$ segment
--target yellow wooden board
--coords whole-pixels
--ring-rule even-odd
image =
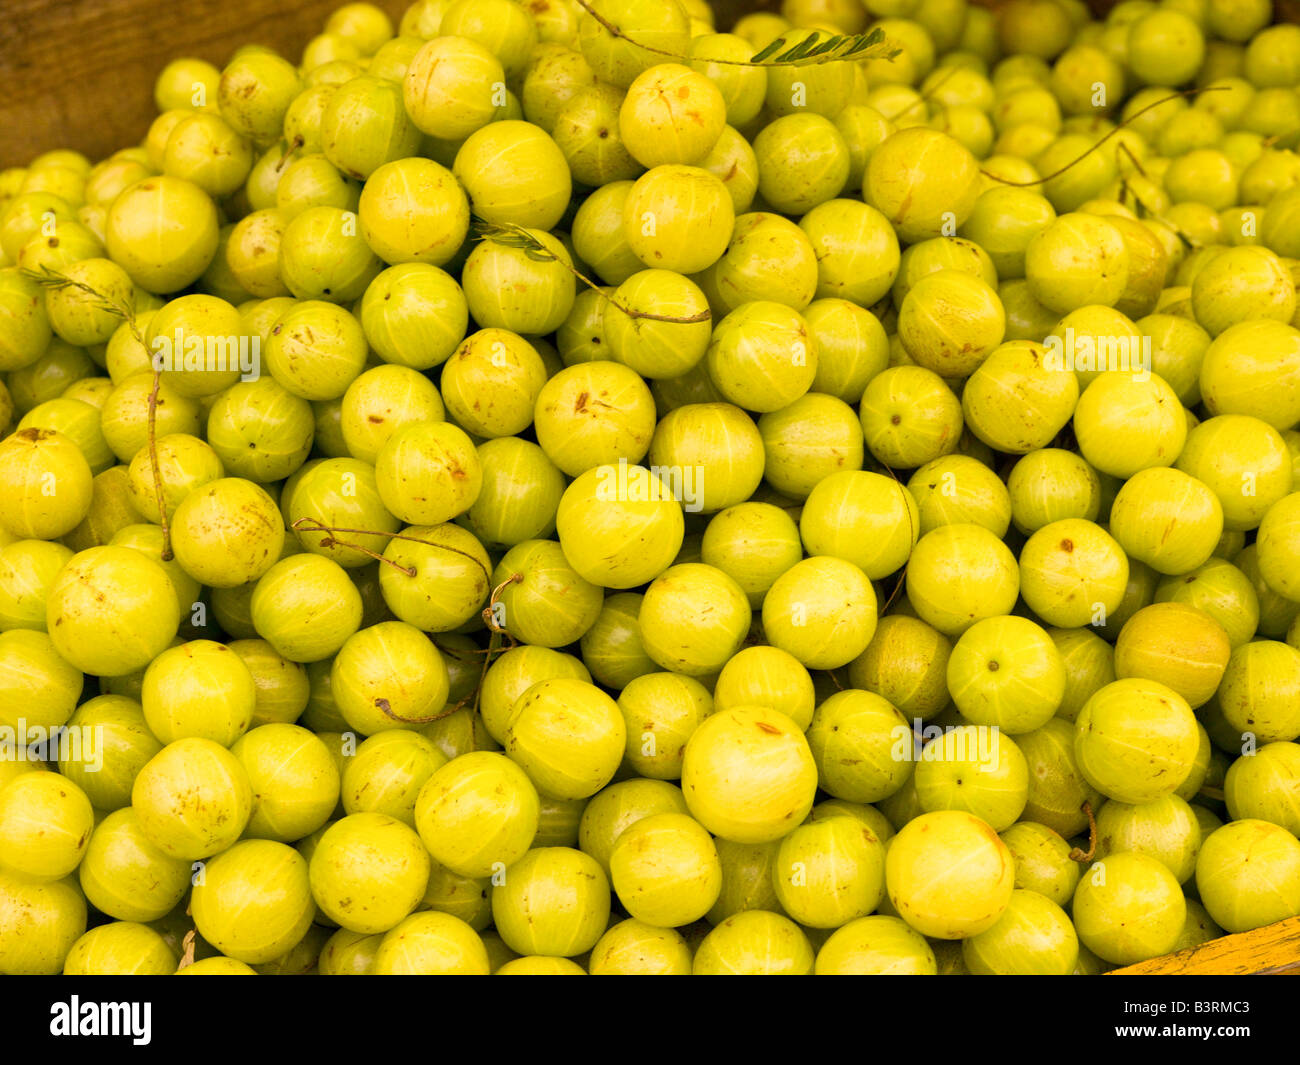
[[[1222,937],[1199,946],[1113,971],[1109,975],[1300,975],[1300,916],[1247,932]]]

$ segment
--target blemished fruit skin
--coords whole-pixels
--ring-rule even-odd
[[[1082,0],[517,0],[336,1],[314,37],[289,51],[246,43],[223,65],[176,57],[158,73],[139,145],[50,150],[0,171],[0,975],[1094,975],[1300,917],[1300,31],[1266,0],[1132,0],[1094,11]]]

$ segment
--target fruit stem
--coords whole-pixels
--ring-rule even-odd
[[[282,155],[276,165],[276,171],[278,172],[282,170],[289,159],[298,149],[304,146],[305,142],[301,134],[297,134],[287,145]]]
[[[900,49],[889,48],[884,33],[877,28],[862,34],[844,36],[831,34],[822,42],[818,30],[782,55],[772,57],[787,42],[784,36],[778,38],[749,60],[716,59],[710,58],[706,62],[729,66],[760,67],[808,65],[851,59],[855,61],[882,58],[891,61],[900,53]],[[587,0],[577,0],[578,5],[615,39],[621,39],[648,52],[688,64],[691,58],[669,50],[636,41],[594,9]]]
[[[529,233],[526,228],[513,223],[493,224],[480,219],[476,223],[480,238],[503,246],[524,250],[529,258],[539,261],[558,262],[576,278],[629,318],[650,320],[676,324],[693,324],[710,320],[712,316],[708,308],[689,317],[661,315],[650,312],[628,309],[617,302],[599,285],[549,249]]]
[[[1047,175],[1028,181],[1017,181],[1005,178],[983,169],[979,172],[985,176],[1008,186],[1025,188],[1046,183],[1066,173],[1135,121],[1144,114],[1175,99],[1197,95],[1205,92],[1220,91],[1229,91],[1227,86],[1204,86],[1175,92],[1140,109],[1109,131],[1075,159]]]
[[[469,553],[449,545],[435,543],[405,534],[376,530],[326,526],[315,518],[303,517],[294,521],[291,526],[295,531],[322,532],[327,534],[320,545],[327,548],[335,545],[356,550],[380,562],[386,563],[407,577],[414,578],[417,574],[416,568],[403,566],[393,560],[360,545],[341,541],[334,534],[341,533],[371,536],[384,536],[394,539],[412,542],[458,554],[473,561],[483,573],[486,581],[490,582],[491,575],[480,559]]]
[[[1070,859],[1080,863],[1091,863],[1095,857],[1097,846],[1097,829],[1095,819],[1090,801],[1085,800],[1081,808],[1088,818],[1089,830],[1089,846],[1087,851],[1085,852],[1076,847],[1072,849],[1069,855]]]

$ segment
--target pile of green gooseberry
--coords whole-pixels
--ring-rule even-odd
[[[224,66],[178,58],[157,76],[157,115],[142,142],[96,162],[64,149],[0,173],[0,974],[1097,974],[1300,914],[1300,26],[1273,25],[1270,0],[1123,0],[1099,21],[1080,0],[788,0],[718,33],[707,0],[415,0],[396,25],[372,3],[342,5],[296,61],[249,45]]]

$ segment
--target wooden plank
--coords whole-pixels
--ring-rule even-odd
[[[1110,972],[1112,975],[1300,975],[1300,916],[1247,932],[1222,937],[1198,946]]]
[[[196,56],[221,66],[238,45],[255,42],[271,45],[296,63],[307,40],[321,31],[328,15],[342,0],[4,0],[4,15],[0,19],[0,168],[24,165],[42,151],[72,147],[96,160],[141,140],[156,112],[151,92],[158,73],[173,57]],[[408,0],[376,0],[397,21]]]

